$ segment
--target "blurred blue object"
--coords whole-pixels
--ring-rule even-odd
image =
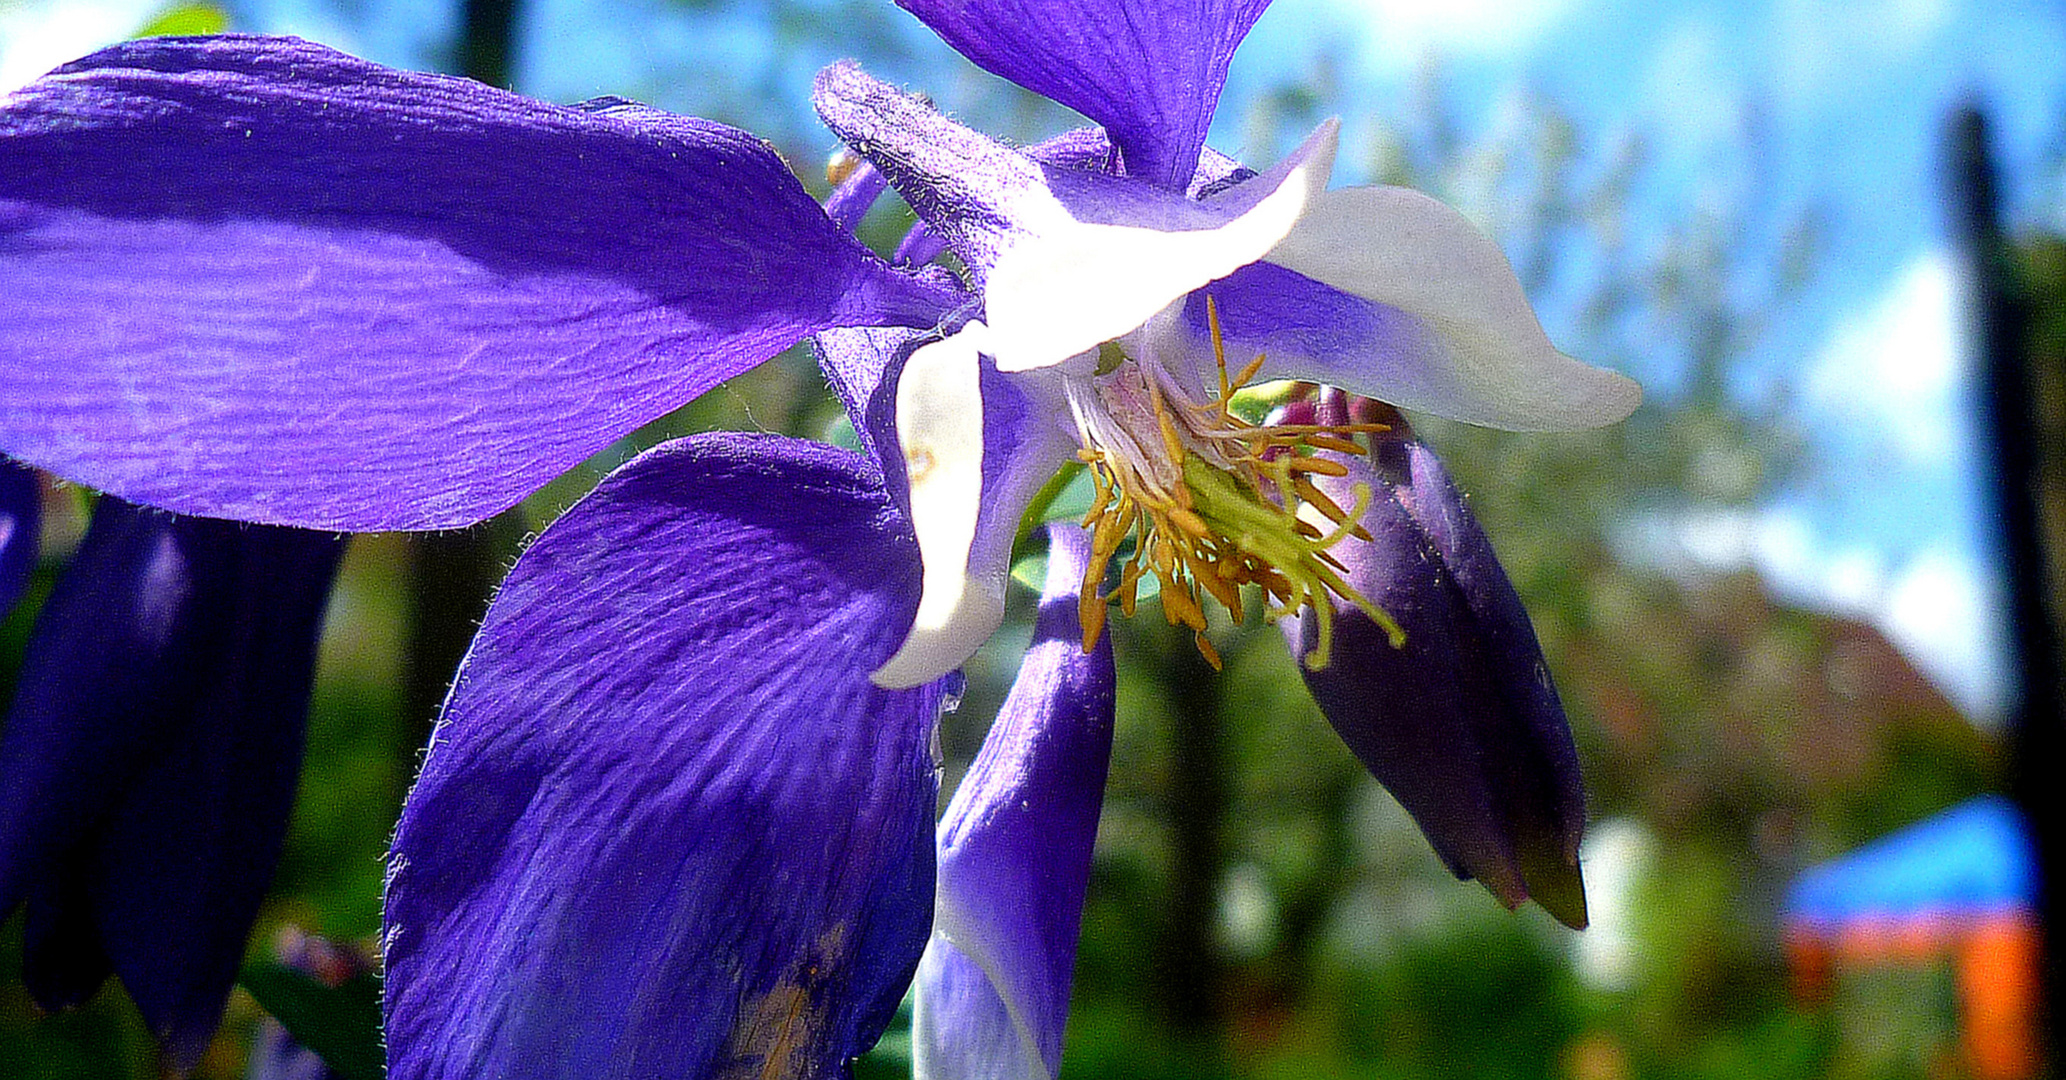
[[[1789,892],[1784,913],[1788,926],[1833,931],[1853,922],[1994,914],[2034,908],[2036,886],[2034,849],[2020,811],[2005,797],[1986,794],[1802,872]]]

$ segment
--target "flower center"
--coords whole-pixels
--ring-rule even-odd
[[[1130,357],[1117,343],[1104,344],[1095,376],[1067,380],[1066,392],[1096,494],[1083,524],[1093,530],[1092,557],[1083,581],[1079,607],[1086,651],[1097,643],[1113,600],[1131,618],[1141,581],[1153,574],[1168,623],[1192,628],[1197,649],[1216,670],[1222,662],[1205,634],[1204,597],[1211,596],[1238,622],[1244,617],[1242,586],[1257,586],[1271,622],[1310,606],[1318,633],[1303,662],[1316,671],[1328,664],[1335,611],[1329,594],[1366,612],[1399,645],[1404,634],[1390,616],[1346,582],[1346,568],[1329,550],[1348,540],[1370,541],[1359,521],[1373,495],[1367,483],[1354,484],[1352,508],[1345,510],[1314,483],[1313,476],[1346,477],[1347,466],[1317,453],[1366,454],[1354,435],[1389,430],[1381,423],[1319,424],[1255,424],[1233,412],[1234,395],[1261,369],[1261,355],[1230,378],[1215,304],[1206,305],[1219,386],[1211,400],[1199,401],[1163,363]],[[1112,589],[1104,590],[1108,570],[1131,540]]]

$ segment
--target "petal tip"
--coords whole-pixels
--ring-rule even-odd
[[[1512,430],[1559,431],[1592,430],[1622,422],[1640,406],[1643,396],[1640,384],[1621,372],[1594,366],[1560,353],[1558,357],[1573,373],[1564,395],[1545,395],[1535,416],[1523,420],[1529,427],[1515,426]]]
[[[1580,865],[1574,860],[1565,860],[1559,852],[1544,852],[1537,855],[1525,850],[1520,855],[1520,872],[1527,885],[1529,897],[1560,923],[1574,930],[1584,930],[1588,924],[1588,907]]]

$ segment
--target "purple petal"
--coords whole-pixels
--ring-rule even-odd
[[[1025,154],[1045,166],[1101,173],[1115,173],[1112,147],[1105,131],[1099,128],[1081,128],[1065,132],[1026,148]],[[1194,200],[1257,174],[1215,150],[1205,146],[1200,152],[1196,171],[1187,188],[1187,194]]]
[[[991,587],[1001,592],[1009,575],[1011,555],[1027,505],[1064,464],[1072,460],[1079,446],[1066,405],[1050,384],[1001,374],[986,357],[980,375],[984,420],[983,494],[968,564],[970,576],[988,581]]]
[[[0,457],[0,618],[4,618],[22,592],[37,562],[41,522],[41,484],[33,471]]]
[[[866,677],[895,647],[915,609],[920,576],[914,540],[865,460],[845,451],[768,436],[707,435],[666,444],[626,464],[548,529],[515,565],[469,654],[397,833],[387,893],[387,1035],[395,1080],[489,1076],[829,1077],[873,1043],[900,1000],[925,942],[933,890],[932,826],[937,780],[930,744],[944,688],[882,691]]]
[[[74,562],[39,616],[0,750],[0,910],[33,887],[31,954],[39,990],[57,1003],[77,999],[111,965],[176,1064],[192,1066],[212,1035],[279,853],[298,776],[316,636],[342,542],[330,535],[172,516],[104,499]]]
[[[899,460],[884,465],[890,486],[914,525],[925,573],[921,603],[902,647],[872,678],[887,687],[920,685],[957,669],[1002,622],[1011,550],[1027,504],[1077,449],[1060,383],[1052,379],[1016,378],[1001,374],[996,363],[976,352],[972,323],[955,334],[912,351],[886,386],[894,386],[894,431]],[[904,468],[904,461],[927,463],[915,480]]]
[[[993,1077],[1015,1080],[1054,1075],[1027,1031],[1023,1032],[988,975],[965,953],[937,935],[927,947],[915,975],[915,1009],[913,1017],[913,1080],[954,1080]]]
[[[934,937],[920,971],[914,1020],[915,1072],[919,1078],[1058,1074],[1079,925],[1111,748],[1115,676],[1109,634],[1086,656],[1076,600],[1089,555],[1089,539],[1081,528],[1058,524],[1049,528],[1051,544],[1046,583],[1032,642],[1013,689],[939,826],[939,892]]]
[[[1064,214],[1079,221],[1145,226],[1167,230],[1203,229],[1220,225],[1249,207],[1247,202],[1211,208],[1185,196],[1185,189],[1169,190],[1108,171],[1109,145],[1093,133],[1071,132],[1026,151],[1013,149],[940,114],[928,101],[872,77],[849,61],[822,69],[814,85],[813,102],[822,120],[853,150],[875,165],[927,226],[960,257],[980,284],[1003,250]],[[1223,179],[1230,162],[1211,154],[1202,175]]]
[[[829,383],[842,402],[864,453],[876,463],[907,519],[909,510],[902,463],[895,433],[894,392],[897,377],[910,353],[929,336],[905,329],[844,328],[821,333],[813,339],[814,354]]]
[[[1558,351],[1545,333],[1502,249],[1453,208],[1409,188],[1369,186],[1326,191],[1307,204],[1298,222],[1267,255],[1269,261],[1344,292],[1409,313],[1426,325],[1440,344],[1438,363],[1401,364],[1405,357],[1387,357],[1389,370],[1359,370],[1352,357],[1336,357],[1341,376],[1320,379],[1360,394],[1466,422],[1519,431],[1582,430],[1620,421],[1641,403],[1641,387],[1623,374],[1583,363]]]
[[[985,419],[982,501],[979,508],[975,552],[998,588],[1002,588],[1011,546],[1026,503],[1076,448],[1063,404],[1040,395],[1041,385],[1004,376],[986,361],[979,380]],[[912,351],[933,338],[902,329],[841,329],[819,334],[814,340],[816,355],[830,383],[846,407],[865,452],[875,459],[900,507],[908,514],[903,455],[897,448],[894,390],[902,367]]]
[[[1423,321],[1405,312],[1344,293],[1268,262],[1257,262],[1192,293],[1185,303],[1185,318],[1200,342],[1209,341],[1208,295],[1217,309],[1230,365],[1262,354],[1266,359],[1261,378],[1298,379],[1351,388],[1387,401],[1416,402],[1447,391],[1450,361],[1439,341]]]
[[[1366,544],[1350,538],[1332,550],[1350,569],[1349,583],[1395,618],[1407,635],[1399,648],[1362,611],[1351,609],[1336,617],[1331,663],[1319,671],[1302,669],[1313,696],[1353,752],[1411,813],[1444,861],[1461,877],[1475,877],[1510,907],[1532,896],[1560,920],[1579,927],[1586,921],[1575,846],[1583,808],[1572,793],[1578,782],[1567,726],[1542,669],[1539,651],[1533,653],[1533,670],[1516,673],[1513,654],[1504,652],[1521,633],[1534,643],[1520,605],[1477,608],[1416,509],[1438,501],[1449,514],[1468,515],[1453,490],[1422,490],[1407,468],[1406,448],[1391,440],[1382,444],[1383,476],[1362,459],[1348,459],[1349,477],[1320,483],[1345,507],[1355,484],[1369,484],[1373,497],[1361,522],[1374,538]],[[1478,576],[1493,572],[1510,592],[1488,549],[1466,547],[1458,552]],[[1318,640],[1311,617],[1287,623],[1287,634],[1301,655]]]
[[[1111,173],[1112,149],[1103,131],[1094,127],[1067,132],[1026,149],[1024,154],[1044,167]],[[891,260],[897,266],[921,266],[937,258],[948,247],[945,238],[924,220],[915,222],[900,243]],[[1200,163],[1199,182],[1194,183],[1192,194],[1196,195],[1200,187],[1228,176],[1234,169],[1233,162],[1207,148]]]
[[[1191,178],[1235,48],[1267,6],[1269,0],[1199,0],[1153,5],[1152,14],[1129,0],[898,0],[956,49],[983,68],[1082,113],[1111,132],[1129,174],[1167,188],[1182,190]]]
[[[293,39],[230,37],[134,41],[69,65],[10,97],[0,116],[0,378],[0,448],[70,479],[165,507],[217,516],[344,529],[442,527],[469,523],[502,508],[611,441],[816,330],[837,325],[932,325],[958,297],[888,267],[827,218],[764,142],[730,128],[617,102],[586,109],[549,106],[464,80],[392,71]]]
[[[940,114],[928,102],[872,77],[850,61],[823,68],[814,81],[813,104],[824,123],[854,151],[875,165],[917,214],[980,276],[1019,228],[1020,206],[1044,196],[1048,185],[1041,166],[1023,154]]]

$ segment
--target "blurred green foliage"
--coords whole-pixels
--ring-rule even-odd
[[[222,8],[210,4],[194,3],[171,7],[155,17],[135,35],[136,37],[213,35],[224,33],[229,27],[229,16]]]

